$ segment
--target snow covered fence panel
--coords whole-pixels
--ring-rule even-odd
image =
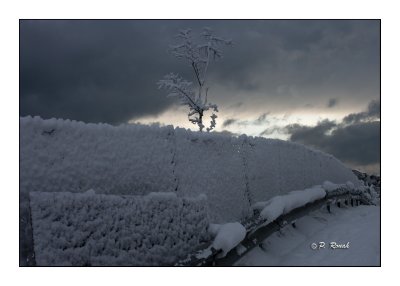
[[[321,152],[318,152],[313,150],[309,148],[304,148],[304,160],[302,164],[305,166],[307,166],[304,170],[305,178],[308,180],[309,186],[317,185],[322,183],[321,179],[320,181],[321,175],[321,171],[322,165],[318,159],[319,156],[321,156]]]
[[[310,167],[305,165],[304,159],[305,153],[304,155],[305,146],[285,141],[278,141],[280,146],[279,151],[280,164],[279,165],[279,171],[282,175],[284,179],[281,179],[280,194],[285,194],[290,191],[302,189],[312,186],[312,178],[306,170]]]
[[[344,183],[348,181],[353,182],[357,187],[359,184],[358,180],[351,170],[346,167],[339,161],[332,156],[319,151],[310,149],[302,145],[280,140],[257,138],[248,138],[247,165],[247,173],[251,202],[253,204],[260,201],[265,201],[279,194],[286,194],[293,190],[304,189],[314,185],[321,184],[324,180],[329,180],[336,183]]]
[[[191,252],[203,242],[210,239],[207,229],[209,222],[207,217],[206,202],[204,195],[194,199],[179,198],[173,193],[151,193],[145,196],[132,196],[98,195],[90,191],[85,193],[51,192],[30,192],[30,202],[32,213],[34,248],[37,265],[53,266],[58,265],[105,265],[109,266],[120,265],[130,266],[141,265],[149,266],[154,265],[168,265]]]
[[[241,220],[249,214],[251,204],[260,201],[266,201],[274,196],[298,189],[303,189],[327,180],[337,183],[352,181],[355,185],[359,184],[355,175],[335,158],[324,153],[307,148],[301,145],[279,140],[242,136],[238,138],[220,134],[192,132],[178,128],[136,125],[124,125],[115,127],[107,124],[85,124],[81,122],[54,119],[44,120],[38,117],[20,117],[20,193],[35,191],[62,192],[81,192],[93,188],[97,193],[139,195],[163,191],[167,192],[176,191],[181,196],[196,196],[203,193],[208,196],[211,220],[216,223]]]
[[[211,221],[217,223],[240,220],[250,214],[250,203],[246,188],[243,159],[239,151],[241,143],[238,139],[233,137],[219,134],[191,132],[181,129],[176,129],[175,132],[177,147],[175,173],[178,179],[178,194],[182,196],[196,196],[203,193],[207,196],[208,200]]]
[[[115,127],[107,124],[85,124],[81,122],[54,119],[44,120],[38,117],[25,117],[20,119],[20,192],[43,191],[53,192],[57,191],[82,192],[92,188],[100,193],[143,195],[151,192],[170,191],[175,191],[175,179],[173,175],[173,169],[172,160],[175,146],[172,139],[174,131],[172,127],[164,127],[133,125],[123,125]]]
[[[275,140],[268,140],[258,137],[247,137],[245,139],[247,144],[245,145],[246,151],[245,157],[247,164],[247,169],[248,183],[251,200],[251,204],[279,194],[280,186],[283,174],[279,173],[279,151],[280,145],[277,143],[282,141]]]
[[[337,184],[342,184],[348,181],[352,182],[356,187],[362,186],[360,182],[357,177],[353,176],[353,172],[348,168],[343,165],[340,161],[333,156],[329,154],[321,153],[323,152],[315,151],[320,154],[318,157],[320,161],[321,170],[320,171],[320,180],[319,184],[325,181],[330,181]]]

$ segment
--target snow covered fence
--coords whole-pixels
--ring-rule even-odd
[[[294,190],[301,190],[313,186],[318,185],[327,180],[336,183],[344,183],[348,181],[352,182],[357,186],[361,185],[358,180],[353,174],[352,171],[343,165],[342,163],[332,156],[319,151],[308,148],[302,145],[281,140],[247,137],[248,144],[245,144],[246,152],[248,182],[251,196],[251,204],[262,201],[265,201],[277,195],[282,195]]]
[[[195,196],[202,192],[207,195],[210,212],[210,217],[211,221],[220,223],[232,220],[238,220],[250,215],[250,203],[246,189],[245,183],[242,157],[238,150],[240,144],[236,138],[209,133],[189,132],[183,129],[175,129],[175,137],[177,149],[176,155],[175,170],[179,183],[178,192],[179,196]]]
[[[37,191],[56,192],[82,192],[93,188],[97,193],[127,195],[143,195],[153,192],[175,192],[180,196],[196,196],[203,193],[208,197],[210,219],[216,223],[241,220],[251,215],[250,205],[260,201],[265,201],[277,195],[281,195],[295,189],[303,189],[327,180],[337,183],[352,181],[356,186],[359,182],[353,173],[332,156],[305,147],[301,145],[278,140],[242,136],[238,138],[216,133],[199,133],[178,128],[135,125],[123,125],[115,127],[107,124],[85,124],[81,122],[54,119],[44,120],[38,117],[22,117],[20,121],[20,192],[26,194]]]
[[[175,146],[170,139],[174,131],[172,127],[165,127],[161,128],[153,126],[127,125],[116,127],[106,124],[87,124],[75,121],[55,119],[44,120],[38,117],[25,117],[20,119],[20,192],[27,192],[41,191],[46,192],[82,192],[93,189],[100,193],[142,195],[152,192],[169,192],[175,190],[175,179],[173,175],[173,167],[171,163]]]
[[[151,193],[145,196],[132,196],[98,195],[90,191],[85,193],[77,194],[65,192],[30,192],[30,198],[32,213],[34,248],[36,259],[36,265],[45,266],[70,265],[77,266],[100,265],[111,266],[116,265],[135,266],[168,265],[198,248],[204,241],[208,241],[210,237],[206,230],[209,223],[207,215],[205,196],[201,196],[196,199],[178,198],[175,193]]]

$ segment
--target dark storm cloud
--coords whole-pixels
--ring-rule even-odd
[[[338,104],[338,100],[336,98],[332,98],[330,99],[329,100],[327,106],[329,108],[331,108],[337,105]]]
[[[290,136],[290,140],[295,142],[299,142],[307,145],[311,145],[321,147],[325,147],[326,143],[326,133],[333,128],[336,127],[336,123],[332,121],[328,120],[323,120],[313,127],[296,124],[287,125],[285,129]]]
[[[296,142],[315,147],[328,153],[333,155],[339,159],[352,165],[357,166],[376,164],[380,164],[380,120],[379,116],[380,108],[380,101],[371,101],[368,106],[367,110],[363,112],[351,114],[345,117],[341,123],[337,123],[333,121],[327,120],[320,121],[314,126],[307,126],[296,124],[288,125],[283,128],[286,133],[290,135],[290,140]]]
[[[257,119],[252,122],[253,125],[258,125],[267,124],[269,122],[267,118],[267,117],[269,114],[269,112],[265,113],[264,113],[260,115]]]
[[[164,93],[156,89],[156,81],[165,74],[165,67],[177,65],[166,52],[170,38],[163,33],[164,28],[162,22],[153,29],[150,22],[142,21],[21,21],[20,26],[21,61],[20,74],[21,114],[40,115],[44,117],[61,117],[93,122],[103,122],[118,123],[126,121],[133,117],[159,113],[171,104],[172,100],[166,98]]]
[[[362,112],[358,113],[353,113],[346,116],[343,120],[344,123],[349,124],[354,123],[358,123],[364,121],[369,121],[374,120],[380,118],[380,101],[376,100],[374,100],[369,103],[367,111]]]
[[[233,125],[245,126],[252,125],[264,125],[269,123],[269,121],[267,118],[267,117],[270,113],[271,112],[267,112],[260,115],[257,119],[253,120],[241,120],[233,118],[229,118],[224,121],[222,125],[223,127],[227,127]]]
[[[333,155],[339,159],[355,168],[365,168],[376,173],[380,173],[380,101],[374,101],[369,102],[367,109],[362,112],[350,114],[343,118],[341,122],[332,121],[327,119],[320,121],[315,126],[310,126],[299,124],[290,124],[282,127],[275,125],[267,128],[258,135],[263,136],[267,136],[276,133],[289,135],[289,140],[295,142],[310,146]]]
[[[237,39],[234,47],[226,52],[227,58],[218,65],[223,66],[213,73],[219,80],[231,82],[238,90],[249,91],[246,87],[250,84],[265,94],[264,98],[275,99],[285,102],[288,106],[303,103],[305,98],[324,104],[329,99],[329,95],[336,94],[340,97],[351,96],[357,98],[371,100],[379,95],[379,22],[357,21],[260,21],[245,25],[247,32],[239,28],[242,33],[232,38]]]
[[[228,119],[223,122],[223,127],[226,127],[231,125],[235,123],[236,121],[237,123],[237,119]]]
[[[192,77],[190,67],[183,61],[177,60],[167,52],[169,44],[174,43],[174,36],[179,29],[190,27],[197,34],[203,26],[212,27],[218,35],[234,39],[234,46],[225,49],[223,60],[210,66],[210,82],[222,86],[224,91],[230,85],[234,93],[211,94],[213,101],[223,102],[227,109],[231,97],[240,95],[242,90],[246,96],[242,98],[247,109],[255,108],[252,100],[261,98],[269,103],[274,99],[289,107],[298,104],[304,105],[304,101],[324,104],[333,95],[339,100],[340,95],[366,99],[379,96],[379,21],[227,21],[208,20],[106,21],[22,21],[20,23],[20,99],[21,115],[40,115],[44,117],[60,117],[86,121],[118,123],[147,115],[157,115],[172,104],[174,100],[165,98],[165,92],[157,90],[155,83],[167,73],[176,72],[188,78]]]
[[[346,126],[337,126],[331,122],[323,121],[313,127],[303,126],[289,126],[288,131],[290,135],[290,140],[296,142],[315,147],[321,150],[333,155],[344,162],[356,165],[363,165],[376,164],[380,162],[380,121],[358,123]],[[326,133],[331,130],[330,134]]]
[[[276,133],[283,134],[287,133],[286,128],[282,128],[278,126],[274,125],[274,126],[268,128],[263,131],[258,135],[261,136],[267,136],[272,134],[276,132]]]

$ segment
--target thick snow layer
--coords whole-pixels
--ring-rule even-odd
[[[30,204],[32,216],[34,247],[37,265],[72,265],[76,266],[87,265],[123,265],[127,266],[136,265],[168,265],[194,251],[202,241],[211,239],[207,231],[208,222],[205,198],[193,199],[179,198],[174,194],[165,193],[159,194],[153,193],[146,196],[95,195],[92,191],[79,194],[64,192],[30,192]]]
[[[285,198],[282,196],[276,196],[270,200],[262,210],[260,213],[260,217],[270,222],[274,221],[277,218],[284,213],[285,207]]]
[[[287,213],[294,209],[307,204],[308,203],[314,202],[316,200],[324,198],[326,194],[325,190],[320,186],[314,186],[314,187],[299,191],[293,191],[291,192],[287,195],[285,195],[285,208],[284,212]]]
[[[338,184],[335,184],[329,181],[325,181],[322,186],[327,192],[331,192],[339,188],[340,187],[342,186]]]
[[[331,214],[325,211],[316,211],[296,221],[296,229],[289,225],[280,231],[275,233],[263,241],[262,245],[253,249],[236,263],[236,266],[380,266],[380,206],[363,206],[343,208],[332,207]],[[334,241],[338,244],[345,244],[349,243],[349,249],[332,249],[329,244]],[[310,244],[324,242],[325,246],[324,248],[313,250]]]
[[[262,208],[259,216],[270,222],[274,221],[277,218],[281,215],[288,213],[294,209],[306,205],[306,204],[325,197],[326,193],[324,189],[320,186],[316,186],[311,188],[299,191],[293,191],[286,195],[281,196],[277,196],[268,201],[264,203],[259,203],[252,207],[255,209]]]
[[[213,237],[215,237],[220,229],[222,225],[223,224],[216,224],[210,223],[207,230],[209,234]]]
[[[213,242],[212,247],[218,250],[222,250],[222,256],[225,256],[230,250],[234,248],[245,238],[246,234],[246,230],[244,226],[237,222],[232,223],[228,223],[224,224],[220,227],[216,236]]]
[[[278,140],[242,136],[238,138],[220,134],[192,132],[178,128],[135,125],[123,125],[115,127],[105,124],[87,124],[75,121],[54,119],[44,120],[38,117],[22,117],[20,121],[20,190],[23,200],[20,204],[27,205],[24,200],[29,192],[41,191],[46,192],[82,192],[91,188],[99,194],[144,195],[153,192],[175,192],[179,196],[197,196],[204,193],[208,198],[209,215],[212,222],[223,223],[230,221],[238,221],[250,215],[250,205],[260,201],[266,201],[275,196],[287,194],[291,190],[304,189],[327,180],[337,183],[351,182],[358,187],[359,181],[352,172],[332,156],[305,147],[301,145]]]

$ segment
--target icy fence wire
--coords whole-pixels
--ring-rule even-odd
[[[32,216],[34,247],[37,265],[44,266],[75,266],[104,265],[108,266],[121,265],[137,266],[168,265],[191,252],[203,242],[210,239],[206,230],[209,223],[207,216],[205,196],[194,199],[179,198],[173,193],[154,193],[144,196],[130,196],[98,195],[90,192],[80,194],[64,192],[30,192],[30,203]]]
[[[153,192],[175,192],[180,196],[196,196],[203,193],[207,195],[211,221],[217,223],[241,220],[250,214],[250,205],[258,201],[265,201],[279,194],[284,194],[293,190],[306,188],[328,180],[334,183],[343,183],[351,180],[357,186],[359,181],[352,172],[332,156],[300,145],[279,140],[242,136],[238,138],[215,133],[205,133],[193,132],[179,128],[136,125],[123,125],[116,127],[106,124],[87,124],[75,121],[54,119],[44,120],[38,117],[25,117],[20,119],[20,190],[22,194],[38,191],[57,192],[82,192],[93,188],[97,193],[114,194],[144,195]]]

